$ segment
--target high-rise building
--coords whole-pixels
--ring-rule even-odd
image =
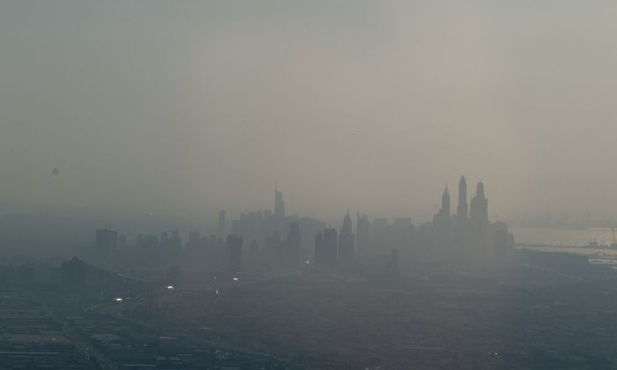
[[[324,270],[327,264],[326,259],[327,261],[327,255],[323,239],[323,235],[320,230],[315,237],[314,260],[314,265],[317,270]]]
[[[225,239],[226,227],[226,214],[225,210],[220,210],[218,216],[218,236],[221,240]]]
[[[173,250],[180,250],[182,247],[182,241],[177,230],[172,230],[172,232],[170,242],[171,246]]]
[[[391,238],[392,242],[391,246],[404,251],[410,249],[413,243],[415,228],[412,223],[412,218],[394,218],[392,226],[392,234]]]
[[[461,176],[459,183],[458,201],[456,217],[456,223],[452,242],[460,251],[455,254],[459,257],[467,248],[469,240],[469,207],[467,201],[467,185],[465,177]]]
[[[108,256],[116,252],[118,245],[118,232],[114,230],[106,229],[97,229],[95,237],[95,252],[100,256]]]
[[[83,282],[85,278],[86,274],[87,267],[85,262],[81,260],[74,256],[70,261],[66,261],[62,262],[61,267],[61,277],[64,283],[73,284],[78,284]]]
[[[370,243],[370,224],[367,216],[363,215],[361,218],[358,212],[357,219],[357,253],[360,254],[364,253],[369,247]]]
[[[283,197],[282,192],[278,191],[278,187],[276,185],[275,187],[275,198],[274,213],[274,217],[278,219],[279,220],[281,220],[285,218],[285,210]]]
[[[487,239],[489,223],[488,216],[488,200],[485,196],[483,182],[478,182],[476,189],[476,194],[472,199],[470,205],[469,221],[470,241],[472,248],[477,250],[481,253],[485,253],[488,245],[488,241]]]
[[[325,229],[323,236],[323,246],[325,257],[324,265],[325,269],[329,271],[333,271],[336,269],[338,254],[338,241],[336,229]]]
[[[461,225],[461,226],[466,224],[468,217],[467,189],[466,180],[464,176],[461,176],[459,183],[458,204],[457,209],[457,213],[456,218],[457,224]]]
[[[351,218],[348,211],[344,219],[343,226],[339,235],[338,252],[338,260],[339,266],[342,270],[346,270],[350,269],[353,265],[354,259],[354,247],[355,241],[354,236],[352,233],[352,223]]]
[[[241,214],[239,219],[232,221],[232,228],[231,233],[241,237],[246,240],[251,240],[255,239],[261,241],[274,232],[278,232],[278,229],[267,230],[266,223],[267,218],[262,211],[253,211],[255,212],[243,213]]]
[[[444,219],[450,219],[450,197],[447,185],[446,183],[442,197],[442,205],[441,209],[444,217]]]
[[[387,218],[374,218],[370,227],[370,231],[371,243],[372,248],[381,249],[389,248],[392,244],[392,238],[391,225]]]
[[[485,196],[483,183],[480,181],[477,185],[476,189],[476,193],[471,202],[470,206],[470,210],[469,219],[471,224],[475,226],[488,224],[488,200]]]
[[[433,223],[434,239],[437,247],[441,248],[445,248],[450,246],[450,198],[448,188],[446,184],[442,197],[441,207],[438,212],[434,217]]]
[[[447,184],[442,195],[441,203],[441,207],[437,214],[434,217],[433,225],[436,232],[442,233],[446,233],[449,231],[450,219],[450,198],[448,189]]]

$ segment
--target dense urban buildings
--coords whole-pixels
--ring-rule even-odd
[[[478,182],[468,210],[466,178],[462,176],[459,183],[456,213],[452,215],[450,194],[447,184],[442,193],[440,208],[430,223],[420,225],[417,231],[410,217],[401,217],[390,220],[378,217],[371,221],[368,216],[357,213],[355,228],[349,211],[344,215],[340,230],[312,218],[286,215],[282,190],[275,186],[273,210],[260,210],[243,213],[232,222],[231,233],[226,232],[226,211],[219,210],[216,235],[204,237],[193,231],[184,245],[178,231],[162,232],[159,237],[152,235],[138,235],[134,249],[124,245],[121,249],[117,231],[102,229],[96,230],[95,247],[96,254],[107,266],[120,265],[126,268],[140,260],[140,268],[180,269],[190,271],[233,275],[241,272],[264,276],[287,272],[311,271],[328,274],[349,274],[377,255],[388,255],[390,262],[383,264],[396,267],[401,259],[431,260],[470,265],[490,265],[497,259],[504,257],[513,244],[513,239],[505,223],[490,223],[488,216],[488,205],[483,182]]]
[[[592,286],[578,287],[582,280],[605,286],[616,273],[590,265],[587,259],[566,255],[546,255],[513,248],[513,237],[505,223],[489,221],[484,183],[478,182],[468,210],[466,178],[460,178],[456,212],[452,215],[449,188],[443,189],[440,207],[432,221],[415,227],[410,217],[376,218],[346,212],[338,229],[312,218],[285,215],[282,192],[276,187],[273,210],[248,211],[232,222],[231,234],[224,229],[226,213],[220,210],[214,234],[207,236],[192,231],[184,241],[179,230],[163,231],[156,235],[139,235],[133,243],[121,243],[117,230],[96,229],[91,254],[62,261],[59,265],[26,263],[0,266],[0,286],[8,306],[0,315],[8,320],[0,335],[0,352],[9,355],[0,362],[10,368],[51,364],[51,369],[104,368],[244,369],[375,368],[407,369],[412,362],[425,369],[437,363],[444,369],[492,369],[515,363],[520,368],[560,367],[562,358],[574,361],[570,352],[553,347],[570,333],[602,338],[610,302],[600,300],[586,323],[599,331],[593,332],[571,320],[573,307],[583,308],[557,287],[568,286],[597,300],[601,294]],[[585,352],[581,368],[608,369],[617,362],[608,354],[615,348],[606,341],[597,346],[575,341]],[[36,329],[25,335],[15,327],[27,323]],[[542,329],[525,326],[527,321]]]

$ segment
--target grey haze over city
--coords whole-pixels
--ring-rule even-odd
[[[300,370],[333,369],[396,370],[612,370],[617,369],[617,174],[615,167],[617,72],[617,1],[540,1],[212,0],[190,1],[150,0],[4,0],[0,10],[0,369],[95,370]]]
[[[504,219],[526,212],[588,214],[613,218],[616,205],[613,148],[617,130],[615,116],[617,7],[613,2],[538,1],[497,2],[421,1],[272,1],[268,2],[234,1],[170,2],[166,1],[96,2],[72,1],[7,1],[0,3],[0,125],[1,211],[19,218],[74,217],[115,227],[154,220],[187,228],[215,222],[218,209],[226,209],[232,218],[246,210],[271,208],[274,183],[285,192],[288,213],[316,217],[338,225],[346,209],[381,217],[411,217],[418,221],[429,220],[436,211],[444,182],[454,188],[463,173],[471,184],[484,180],[492,217]]]

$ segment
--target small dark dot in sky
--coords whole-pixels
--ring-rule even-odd
[[[59,170],[58,168],[54,168],[52,171],[52,174],[55,176],[59,174]]]

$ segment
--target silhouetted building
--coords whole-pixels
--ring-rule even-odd
[[[185,246],[185,250],[192,258],[192,256],[196,256],[197,252],[202,248],[201,238],[199,232],[194,231],[189,233],[188,241],[187,241]]]
[[[391,238],[392,242],[391,247],[396,248],[400,250],[406,250],[410,249],[413,243],[413,239],[415,231],[415,227],[413,226],[411,218],[394,218],[392,226],[392,234]]]
[[[177,251],[179,251],[182,247],[182,241],[180,237],[179,238],[179,233],[177,230],[173,230],[172,233],[170,241],[171,246],[172,250]]]
[[[118,232],[113,230],[107,229],[97,229],[95,239],[95,249],[96,253],[100,256],[109,256],[116,252],[118,245]]]
[[[389,249],[391,245],[391,226],[387,218],[374,218],[372,223],[370,229],[371,244],[372,248],[383,249],[387,248]]]
[[[142,240],[143,245],[140,245],[146,253],[147,257],[151,258],[157,254],[158,253],[159,245],[159,240],[156,236],[152,235],[146,235]]]
[[[242,271],[242,247],[243,239],[235,235],[232,234],[227,236],[226,243],[226,247],[229,258],[228,261],[228,272],[232,274]]]
[[[488,224],[488,200],[485,196],[483,183],[479,182],[476,189],[476,193],[474,197],[471,202],[470,211],[470,222],[473,224],[485,225]]]
[[[324,230],[326,226],[324,222],[308,217],[299,217],[295,216],[287,216],[285,220],[289,222],[297,222],[299,226],[300,233],[301,239],[301,261],[306,261],[310,260],[309,255],[313,255],[313,248],[315,235],[320,231]]]
[[[357,254],[360,255],[366,252],[370,245],[370,224],[367,216],[363,215],[361,218],[358,212],[357,219],[357,233],[356,231],[357,239]]]
[[[327,228],[324,232],[324,238],[323,236],[324,243],[324,247],[326,251],[326,266],[328,270],[334,270],[337,265],[338,252],[337,237],[337,233],[336,229],[331,228]]]
[[[285,210],[283,197],[282,192],[279,192],[277,186],[275,186],[275,200],[274,213],[274,217],[278,219],[279,220],[281,220],[285,218]]]
[[[315,256],[314,260],[315,264],[315,269],[322,272],[332,272],[335,270],[337,262],[337,234],[336,229],[326,228],[323,233],[321,231],[316,234],[315,241]]]
[[[489,222],[488,217],[488,200],[485,196],[483,182],[478,182],[475,195],[471,201],[469,218],[470,236],[471,247],[475,250],[477,250],[481,253],[486,253]]]
[[[259,241],[263,241],[267,235],[271,235],[271,233],[279,230],[275,227],[267,227],[267,222],[270,218],[261,211],[255,211],[257,212],[242,213],[239,219],[232,222],[232,233],[245,239],[246,240],[251,240],[255,239]]]
[[[355,242],[354,237],[352,233],[352,223],[351,218],[348,211],[344,219],[343,226],[339,235],[338,255],[338,259],[339,267],[343,270],[349,270],[353,266],[354,258],[354,246]]]
[[[85,278],[86,270],[86,263],[76,257],[73,257],[70,261],[66,261],[62,262],[61,267],[61,278],[64,283],[73,285],[76,284],[83,283]]]
[[[452,244],[456,247],[455,257],[463,256],[468,248],[469,240],[469,215],[467,199],[467,186],[465,177],[461,176],[459,183],[458,202],[456,218],[456,224],[454,229],[453,242]]]
[[[446,184],[442,197],[441,207],[438,213],[434,216],[433,225],[434,235],[436,243],[439,248],[445,248],[449,246],[450,242],[450,198],[447,185]]]
[[[467,190],[467,186],[465,177],[461,176],[459,183],[458,202],[456,218],[458,227],[459,226],[462,228],[466,226],[468,218]]]
[[[158,248],[158,263],[167,265],[170,260],[172,256],[171,243],[168,232],[162,232],[160,238]]]

